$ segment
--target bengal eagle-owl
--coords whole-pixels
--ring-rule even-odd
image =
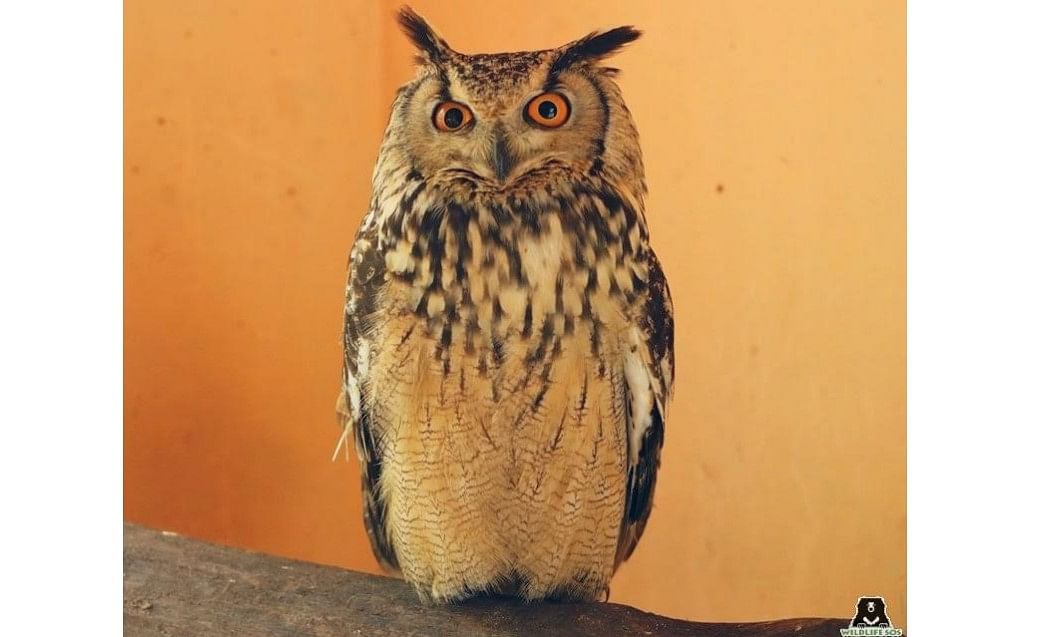
[[[634,550],[650,514],[674,372],[672,308],[668,285],[650,245],[644,213],[645,182],[637,132],[613,76],[601,61],[641,34],[630,26],[592,34],[558,48],[532,52],[469,55],[457,52],[414,12],[403,8],[398,21],[420,52],[417,77],[398,91],[374,172],[371,204],[351,251],[344,330],[344,384],[339,403],[344,443],[352,431],[362,466],[364,517],[373,550],[383,566],[407,579],[423,598],[445,603],[489,590],[534,599],[595,599],[607,594],[612,573]]]

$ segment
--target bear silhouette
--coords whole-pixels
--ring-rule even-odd
[[[851,628],[856,627],[861,628],[884,627],[892,627],[890,619],[887,614],[885,600],[881,597],[860,597],[857,603],[856,613],[850,624]]]

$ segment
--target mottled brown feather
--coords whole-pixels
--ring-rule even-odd
[[[639,36],[630,26],[591,34],[557,50],[471,55],[456,52],[417,14],[403,9],[399,22],[425,58],[416,78],[398,92],[374,174],[371,204],[351,252],[344,327],[344,385],[338,408],[346,439],[352,432],[361,466],[365,524],[377,559],[412,583],[422,598],[446,602],[484,591],[499,591],[529,598],[602,599],[617,567],[635,548],[651,513],[674,371],[671,306],[667,282],[651,249],[644,214],[645,185],[637,132],[609,69],[592,65]],[[524,103],[540,91],[557,90],[573,103],[572,114],[560,130],[543,131],[524,120]],[[436,103],[454,98],[473,112],[472,126],[451,134],[437,133],[430,119]]]

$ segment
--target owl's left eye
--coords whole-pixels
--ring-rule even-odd
[[[473,119],[473,115],[467,106],[457,102],[447,101],[439,104],[436,108],[433,114],[432,119],[434,125],[439,131],[446,132],[454,132],[463,129],[469,125]]]
[[[527,120],[545,128],[557,128],[566,123],[570,114],[570,108],[568,100],[561,94],[553,92],[548,92],[534,97],[526,106],[524,114]]]

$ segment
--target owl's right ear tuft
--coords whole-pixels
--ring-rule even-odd
[[[410,40],[419,50],[422,55],[416,58],[418,62],[440,65],[447,61],[453,51],[446,41],[439,36],[421,16],[408,6],[403,6],[397,14],[397,19],[403,31]]]

